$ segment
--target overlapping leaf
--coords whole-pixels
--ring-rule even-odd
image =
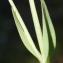
[[[44,15],[45,22],[46,22],[47,29],[48,33],[47,31],[48,35],[49,43],[49,56],[50,58],[53,53],[56,46],[56,37],[54,28],[50,17],[49,14],[47,7],[44,1],[45,0],[41,0],[42,14],[43,12],[42,17]]]
[[[34,0],[29,0],[31,10],[32,18],[33,16],[33,21],[35,28],[36,33],[39,45],[42,56],[43,63],[44,61],[45,63],[48,57],[49,45],[48,39],[48,35],[46,26],[45,22],[44,13],[43,16],[43,38],[42,36],[42,32],[40,27],[39,20],[37,14],[36,8],[34,2]]]
[[[44,48],[43,49],[44,51],[43,52],[44,62],[46,62],[47,58],[48,60],[49,48],[49,44],[48,35],[46,23],[44,13],[42,8],[42,17],[43,29],[43,44]]]
[[[20,36],[24,44],[29,51],[40,61],[41,61],[41,56],[37,49],[36,48],[32,39],[24,23],[21,17],[20,16],[20,15],[14,4],[11,0],[9,0],[12,7],[12,12],[15,22],[17,28]]]
[[[38,42],[40,49],[42,55],[43,50],[42,52],[43,45],[42,41],[43,43],[42,31],[40,26],[38,17],[35,5],[34,0],[29,0],[29,3],[30,7],[33,20],[35,30]]]

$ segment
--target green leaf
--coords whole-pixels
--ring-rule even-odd
[[[34,0],[29,0],[30,8],[31,8],[31,12],[33,20],[33,22],[34,24],[37,37],[40,49],[42,55],[42,59],[44,63],[45,63],[48,57],[49,49],[49,45],[48,36],[47,29],[45,21],[45,17],[43,13],[42,16],[43,14],[42,18],[43,16],[43,38],[42,36],[42,32],[40,26],[38,17],[36,9],[34,2]]]
[[[39,21],[36,9],[35,5],[34,0],[29,0],[29,3],[30,7],[33,20],[35,30],[38,42],[41,54],[42,54],[43,50],[42,51],[43,47],[43,41],[42,32]]]
[[[42,55],[44,62],[45,63],[48,58],[49,50],[49,44],[48,35],[46,23],[45,17],[43,9],[42,10],[42,16],[43,28],[43,51]]]
[[[45,21],[44,14],[43,15],[43,38],[42,36],[42,32],[40,26],[38,17],[36,9],[34,2],[34,0],[29,0],[30,7],[32,16],[35,29],[38,41],[39,47],[40,47],[40,51],[42,56],[42,61],[45,63],[48,57],[49,47],[48,37],[46,25],[44,19]]]
[[[34,46],[31,43],[29,43],[29,38],[26,36],[25,31],[23,29],[19,21],[16,16],[15,12],[12,9],[13,17],[14,17],[15,23],[17,28],[20,36],[23,42],[23,43],[26,47],[32,54],[37,57],[36,52],[33,50],[34,48],[33,48]],[[33,51],[31,52],[31,51]],[[33,52],[33,53],[32,53]]]
[[[40,61],[42,61],[41,56],[41,55],[34,44],[34,43],[25,25],[22,18],[21,17],[17,9],[12,0],[9,0],[9,2],[12,8],[12,12],[15,22],[17,28],[19,33],[20,37],[21,38],[23,43],[28,50]]]
[[[47,29],[48,33],[49,45],[49,56],[50,58],[53,53],[56,46],[56,37],[54,28],[50,17],[49,14],[47,7],[44,1],[42,0],[41,1],[41,6],[43,10],[43,13],[45,18]]]

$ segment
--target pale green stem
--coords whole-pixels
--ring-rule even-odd
[[[44,63],[50,63],[50,59],[46,59],[48,60]],[[45,62],[41,62],[39,63],[43,63]]]

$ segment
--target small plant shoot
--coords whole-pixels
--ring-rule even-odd
[[[31,13],[32,17],[35,30],[37,39],[38,41],[39,46],[40,50],[40,53],[38,50],[35,45],[33,40],[29,32],[28,31],[26,26],[24,22],[17,9],[13,1],[14,0],[8,0],[11,6],[11,8],[14,20],[19,34],[22,41],[25,46],[31,53],[32,54],[38,59],[40,63],[50,63],[50,59],[56,47],[56,37],[54,27],[52,23],[52,21],[49,14],[47,7],[44,0],[40,0],[41,5],[42,17],[42,22],[43,26],[42,24],[42,30],[39,23],[39,19],[37,13],[37,11],[35,5],[34,0],[29,0],[30,10],[31,8]]]

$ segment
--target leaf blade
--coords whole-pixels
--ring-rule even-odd
[[[14,18],[16,26],[18,30],[19,34],[21,38],[24,43],[23,43],[25,46],[30,52],[33,51],[34,53],[35,54],[31,53],[35,56],[36,56],[36,54],[31,47],[32,46],[27,43],[28,42],[27,37],[26,37],[23,29],[17,18],[17,16],[16,18],[13,10],[12,11]],[[32,51],[30,51],[30,50],[31,50]]]
[[[23,19],[21,17],[18,11],[12,0],[9,0],[9,2],[12,8],[12,13],[13,13],[13,16],[15,20],[15,23],[17,26],[21,38],[22,38],[22,40],[26,47],[39,61],[43,61],[41,60],[41,57],[39,52],[35,46],[32,39],[23,21]],[[21,27],[19,27],[21,25]],[[18,22],[20,22],[18,23]],[[20,33],[20,32],[22,32]],[[22,34],[24,34],[22,35]],[[23,35],[25,35],[23,36]],[[16,19],[17,18],[17,19]],[[20,28],[21,28],[21,29]],[[26,38],[26,39],[25,38]],[[26,42],[27,41],[27,42]]]
[[[43,38],[42,36],[42,32],[39,21],[36,9],[35,5],[34,0],[29,0],[29,3],[30,7],[33,20],[34,25],[37,38],[40,50],[40,51],[42,55],[43,50],[42,52],[43,45],[42,43],[43,41],[42,37]]]
[[[41,6],[44,12],[45,17],[46,21],[47,30],[48,32],[49,44],[49,57],[51,57],[53,53],[56,46],[56,38],[55,31],[53,26],[52,21],[49,14],[47,7],[44,1],[42,0],[41,1]],[[51,38],[51,39],[50,40],[50,38]]]
[[[43,51],[42,56],[44,60],[44,63],[47,61],[49,52],[49,44],[48,35],[46,23],[44,12],[42,7],[42,16],[43,28]]]

